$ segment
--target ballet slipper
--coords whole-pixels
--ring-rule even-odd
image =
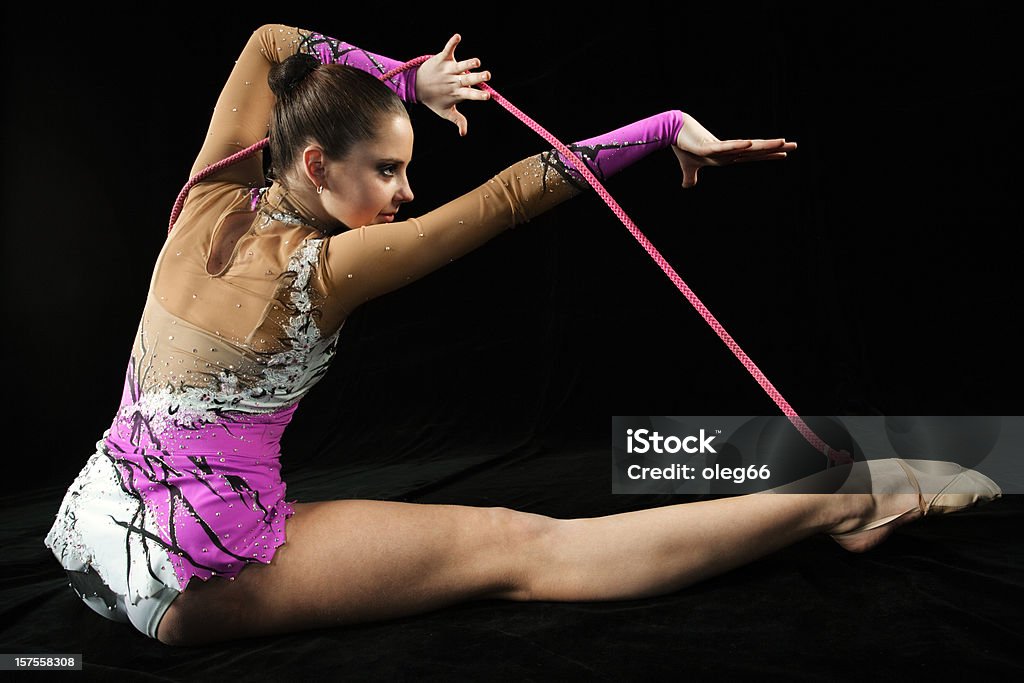
[[[868,467],[852,474],[837,493],[918,493],[918,505],[892,515],[881,517],[851,531],[830,535],[838,541],[889,524],[910,513],[920,509],[922,516],[951,513],[994,500],[1002,496],[1001,488],[987,476],[953,462],[891,458],[863,461]]]

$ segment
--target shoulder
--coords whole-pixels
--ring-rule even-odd
[[[198,229],[212,230],[221,216],[230,211],[250,207],[253,195],[253,188],[233,182],[210,181],[197,184],[190,189],[180,213],[171,232],[171,236],[194,232]]]

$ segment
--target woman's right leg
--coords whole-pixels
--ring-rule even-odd
[[[654,508],[596,518],[558,519],[501,508],[357,500],[294,504],[295,514],[286,521],[287,539],[269,565],[249,564],[233,582],[217,576],[205,583],[197,579],[175,600],[161,623],[157,637],[164,643],[186,645],[384,619],[424,612],[462,601],[480,599],[579,601],[628,599],[664,594],[740,565],[850,519],[858,519],[868,496],[754,494]]]
[[[170,607],[159,626],[157,638],[166,644],[189,645],[391,618],[426,611],[466,600],[501,596],[518,584],[511,558],[524,552],[525,543],[518,540],[539,532],[549,518],[496,507],[421,504],[368,500],[342,500],[293,504],[295,514],[286,520],[286,542],[278,548],[270,564],[248,564],[233,581],[215,576],[207,582],[194,578]]]

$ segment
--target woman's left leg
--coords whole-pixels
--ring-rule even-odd
[[[870,496],[825,494],[779,494],[761,493],[659,507],[600,517],[559,520],[550,527],[544,542],[545,552],[531,554],[536,563],[528,573],[521,592],[507,599],[558,601],[587,601],[633,599],[659,595],[680,589],[749,562],[814,534],[843,528],[866,513]]]
[[[918,507],[920,494],[906,479],[901,486],[874,482],[873,471],[865,461],[821,471],[798,481],[760,493],[652,508],[602,517],[559,520],[548,528],[540,558],[523,587],[524,600],[606,600],[648,597],[674,591],[749,562],[817,533],[843,534],[871,521]],[[880,543],[897,528],[923,516],[918,509],[886,525],[837,540],[843,548],[861,553]],[[800,491],[840,490],[846,481],[861,482],[850,489],[875,493],[804,493]]]

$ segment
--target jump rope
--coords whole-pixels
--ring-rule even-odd
[[[486,83],[480,83],[480,89],[490,93],[491,98],[559,151],[562,155],[587,181],[662,270],[696,309],[806,440],[829,460],[828,467],[854,462],[848,451],[833,449],[813,432],[762,372],[652,244],[590,171],[565,145]],[[261,150],[270,142],[268,137],[243,150],[205,168],[190,179],[183,188],[176,199],[169,222],[169,234],[182,208],[190,189],[204,178]],[[429,54],[415,58],[380,76],[379,80],[385,81],[434,57]]]

